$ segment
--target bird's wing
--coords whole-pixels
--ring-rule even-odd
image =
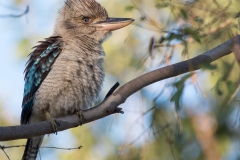
[[[34,98],[34,96],[39,87],[50,71],[52,65],[61,51],[62,51],[62,46],[63,42],[60,36],[54,36],[52,37],[46,38],[45,41],[40,41],[40,44],[34,47],[34,51],[28,55],[30,56],[30,57],[26,65],[27,65],[25,71],[25,79],[24,94],[22,104],[21,124],[25,124],[28,123],[29,118],[31,114]]]

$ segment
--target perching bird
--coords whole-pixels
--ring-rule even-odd
[[[59,11],[59,15],[56,22],[54,31],[52,36],[47,38],[34,48],[34,51],[30,55],[25,71],[25,80],[24,93],[22,105],[21,124],[25,124],[49,120],[55,132],[57,128],[55,118],[61,117],[70,114],[78,113],[91,106],[98,96],[104,79],[103,59],[105,55],[102,44],[110,35],[112,31],[127,26],[135,20],[128,18],[109,18],[106,10],[98,3],[94,0],[66,0],[64,7]],[[40,146],[42,142],[44,135],[43,136],[35,137],[28,139],[22,160],[35,160]]]

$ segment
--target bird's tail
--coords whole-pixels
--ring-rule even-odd
[[[43,140],[44,136],[37,136],[39,137],[35,137],[28,139],[26,145],[25,150],[23,155],[22,160],[35,160],[37,156],[39,149],[40,146]]]

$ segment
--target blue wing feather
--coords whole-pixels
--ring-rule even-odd
[[[27,66],[25,70],[25,79],[24,93],[22,105],[21,124],[25,124],[28,123],[29,118],[31,115],[32,107],[34,103],[34,96],[39,87],[50,71],[52,65],[57,57],[60,53],[61,52],[62,42],[61,37],[57,36],[53,37],[51,37],[46,39],[46,41],[42,41],[38,46],[34,47],[36,49],[30,54],[30,58],[28,62],[27,61]]]
[[[30,117],[32,110],[33,102],[33,98],[32,98],[28,101],[27,102],[23,107],[21,115],[21,124],[25,124],[28,122],[28,118]],[[24,123],[25,121],[26,123]]]

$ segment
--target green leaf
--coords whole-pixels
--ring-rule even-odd
[[[199,43],[201,43],[201,41],[199,37],[198,33],[194,33],[193,35],[192,33],[192,38]]]
[[[166,39],[166,40],[171,41],[175,39],[176,40],[181,40],[182,41],[183,36],[179,34],[173,33],[169,33]]]
[[[171,102],[172,100],[175,104],[175,108],[178,112],[180,109],[180,101],[182,92],[176,92],[172,97],[170,100]]]
[[[160,45],[162,43],[166,40],[166,37],[162,36],[161,36],[159,40]]]
[[[201,43],[200,36],[199,38],[198,32],[189,27],[187,27],[182,30],[182,31],[184,35],[191,35],[192,38],[196,41],[200,43]]]
[[[184,19],[188,19],[188,15],[186,11],[183,9],[181,9],[181,14],[183,15]]]
[[[204,22],[202,18],[196,16],[194,19],[195,21],[196,22],[200,24],[202,24]]]
[[[223,91],[218,87],[217,86],[216,91],[219,96],[223,95]]]
[[[216,70],[218,68],[216,64],[206,63],[205,63],[201,65],[201,68],[207,70]]]
[[[229,63],[224,61],[223,62],[223,75],[221,79],[224,81],[227,80],[231,72],[230,72],[232,69],[234,65],[234,63],[235,61]]]
[[[158,3],[157,5],[156,3],[156,8],[158,8],[159,9],[168,7],[170,5],[167,3]]]
[[[189,27],[185,27],[183,30],[183,34],[185,35],[189,35],[190,33],[190,35],[196,32],[191,28]]]
[[[235,86],[233,82],[229,81],[227,81],[227,87],[230,94],[234,93],[237,87]]]
[[[184,76],[180,79],[180,80],[172,84],[173,87],[175,87],[177,91],[175,92],[170,100],[170,101],[175,103],[176,110],[180,110],[180,101],[182,94],[182,93],[184,89],[184,84],[187,79],[192,76],[192,74],[188,74]]]
[[[216,93],[220,96],[222,96],[224,93],[221,88],[221,86],[222,82],[221,84],[222,81],[220,77],[217,81],[215,86],[214,86]]]
[[[130,5],[128,6],[126,6],[125,9],[127,11],[132,11],[134,8],[134,6]]]
[[[188,54],[188,45],[187,41],[183,40],[182,41],[184,45],[184,48],[182,52],[182,55],[184,55]]]

